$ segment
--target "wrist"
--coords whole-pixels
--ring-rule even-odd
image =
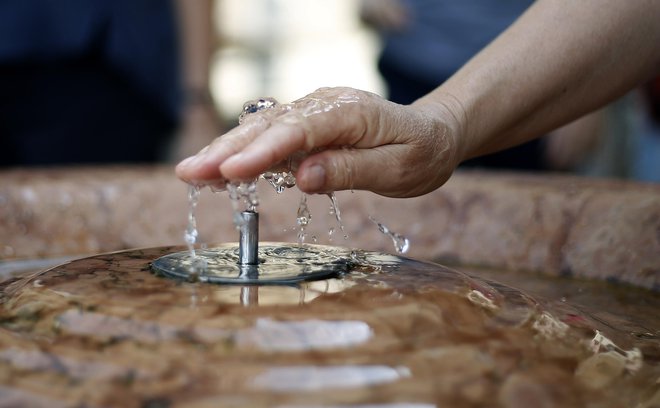
[[[457,167],[461,162],[467,159],[469,155],[468,136],[468,127],[467,114],[460,100],[451,94],[447,93],[432,93],[416,101],[411,105],[420,111],[431,120],[434,131],[438,136],[444,139],[450,150],[450,155],[452,163],[448,163],[454,168]]]

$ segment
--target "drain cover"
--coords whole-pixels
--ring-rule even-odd
[[[239,244],[227,244],[220,247],[196,251],[196,257],[192,257],[189,251],[176,252],[159,258],[150,264],[154,272],[172,278],[221,284],[258,285],[276,284],[285,285],[314,280],[327,279],[348,272],[350,265],[350,251],[343,248],[317,245],[273,244],[259,244],[259,265],[239,265]]]

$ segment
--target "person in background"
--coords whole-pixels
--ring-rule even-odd
[[[212,48],[211,1],[136,1],[36,0],[30,1],[10,0],[0,2],[0,167],[94,163],[142,163],[162,161],[173,142],[177,150],[170,155],[180,158],[197,150],[209,142],[220,129],[208,87],[208,72]]]
[[[643,97],[644,111],[640,118],[641,136],[638,142],[639,159],[635,164],[634,170],[636,179],[653,182],[660,182],[660,75],[645,83],[640,89]]]
[[[433,90],[444,82],[469,60],[508,27],[532,4],[534,0],[506,0],[493,2],[488,0],[465,0],[460,2],[444,0],[360,0],[360,19],[378,33],[382,41],[382,48],[378,61],[378,68],[387,88],[389,100],[401,104],[410,104]],[[547,137],[532,140],[505,150],[463,162],[462,166],[512,169],[521,170],[560,170],[565,171],[574,169],[592,152],[597,148],[606,118],[604,112],[598,112],[561,129]]]

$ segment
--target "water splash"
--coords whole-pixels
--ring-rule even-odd
[[[340,108],[344,105],[358,102],[363,97],[371,94],[347,88],[320,88],[312,94],[288,104],[280,104],[275,98],[260,98],[246,102],[238,119],[239,124],[264,123],[298,123],[307,117]],[[216,186],[210,186],[214,192],[228,191],[232,207],[234,224],[238,230],[244,222],[241,211],[255,211],[259,203],[256,186],[259,178],[266,180],[279,194],[296,185],[295,173],[299,165],[307,156],[309,152],[300,151],[289,156],[286,162],[262,174],[257,179],[247,182],[225,181]],[[306,195],[302,195],[297,214],[299,244],[303,244],[306,238],[306,227],[312,218],[307,204]],[[408,240],[400,235],[389,231],[389,229],[371,218],[381,231],[392,238],[397,252],[405,254],[409,245]],[[344,227],[335,192],[327,194],[331,202],[329,215],[333,215],[345,240],[350,239]],[[194,258],[194,249],[191,245],[195,243],[198,233],[194,225],[186,231],[186,240]],[[336,230],[333,226],[328,231],[329,241],[333,240]],[[199,188],[195,186],[196,194],[199,194]],[[318,239],[313,237],[314,243]]]
[[[276,99],[270,97],[266,97],[248,101],[244,103],[243,107],[238,119],[239,124],[243,124],[248,116],[254,113],[270,109],[280,105]]]
[[[257,179],[249,182],[228,182],[226,186],[232,206],[234,225],[238,228],[245,222],[240,213],[244,211],[256,211],[259,204],[259,201],[257,191]]]
[[[395,248],[396,252],[401,253],[406,253],[409,248],[409,239],[401,235],[390,230],[388,227],[374,219],[371,215],[369,219],[377,225],[381,233],[385,234],[391,238]]]
[[[296,179],[292,171],[284,171],[280,172],[265,172],[260,176],[269,183],[275,190],[279,194],[283,193],[286,188],[291,188],[296,186]]]

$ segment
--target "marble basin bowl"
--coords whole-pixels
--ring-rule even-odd
[[[655,292],[660,286],[660,188],[653,185],[544,176],[474,173],[458,173],[446,187],[427,196],[409,200],[393,200],[355,191],[338,194],[344,232],[331,213],[327,197],[315,197],[307,242],[328,245],[354,259],[352,270],[335,279],[278,287],[222,286],[177,281],[153,275],[148,264],[158,257],[180,249],[187,216],[186,186],[175,180],[169,167],[6,171],[0,175],[0,247],[4,280],[0,284],[0,406],[240,407],[520,407],[654,407],[660,405],[660,303]],[[268,241],[294,241],[299,192],[272,193],[267,185],[260,193],[261,239]],[[227,197],[204,194],[198,210],[201,241],[220,245],[237,240]],[[411,240],[410,258],[395,256],[390,238],[380,234],[368,215]]]

